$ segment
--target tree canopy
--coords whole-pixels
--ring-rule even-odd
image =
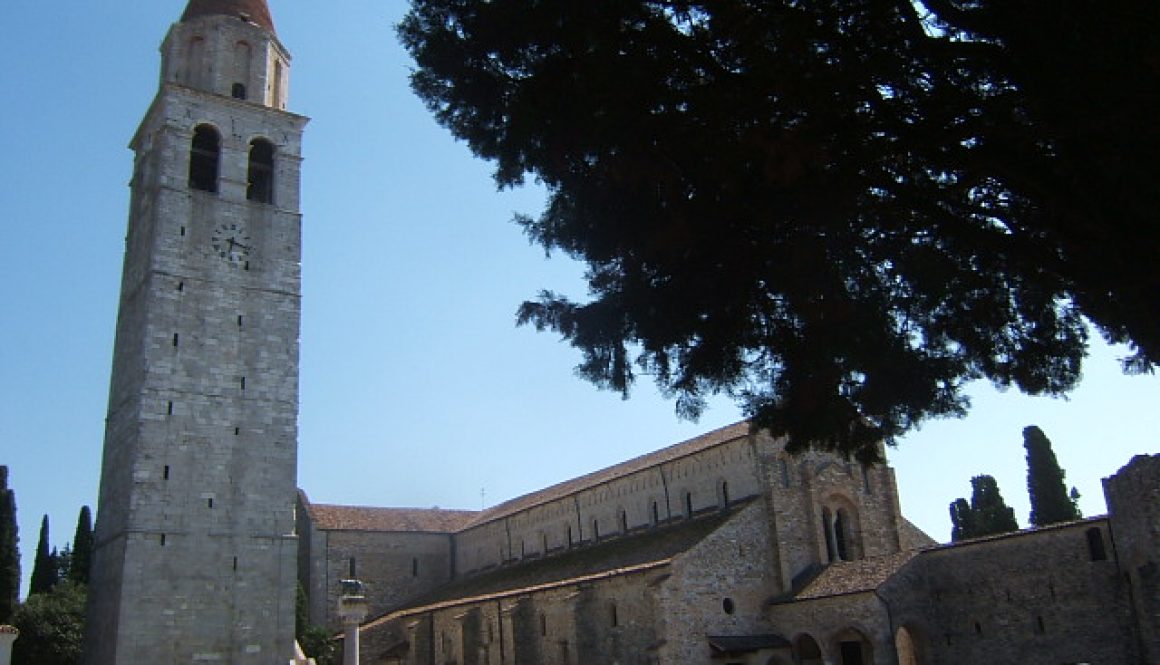
[[[993,476],[983,474],[971,478],[972,496],[969,507],[965,499],[960,498],[950,504],[950,511],[952,522],[952,541],[956,541],[1017,531],[1019,527],[1012,508],[1008,507]]]
[[[20,580],[20,560],[18,548],[18,524],[16,518],[16,507],[14,491],[8,488],[8,467],[0,465],[0,624],[5,624],[11,621],[19,602]]]
[[[1038,426],[1029,426],[1023,429],[1024,446],[1026,450],[1027,472],[1027,486],[1031,509],[1029,521],[1033,526],[1041,526],[1080,519],[1081,515],[1076,503],[1078,492],[1073,489],[1070,495],[1064,483],[1065,473],[1060,466],[1054,453],[1051,442]]]
[[[558,332],[583,354],[577,373],[597,385],[627,393],[639,376],[650,376],[686,416],[696,417],[710,394],[725,392],[739,401],[756,426],[789,436],[791,450],[813,445],[875,460],[880,440],[891,441],[926,418],[965,414],[964,383],[982,378],[1034,394],[1063,394],[1078,382],[1088,337],[1085,316],[1108,340],[1132,345],[1128,370],[1151,371],[1160,359],[1160,317],[1154,316],[1160,273],[1151,269],[1156,229],[1160,98],[1160,4],[1149,0],[1070,1],[930,0],[699,0],[489,0],[413,0],[398,33],[417,63],[411,84],[439,121],[481,157],[493,161],[499,186],[517,186],[530,176],[545,185],[550,199],[538,217],[518,217],[532,241],[588,263],[588,302],[547,291],[520,307],[518,321]]]

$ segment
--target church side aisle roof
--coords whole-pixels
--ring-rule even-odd
[[[245,19],[267,30],[272,33],[276,32],[270,11],[267,4],[266,0],[190,0],[181,18],[181,22],[204,16],[219,15],[233,16]]]
[[[557,554],[524,560],[517,564],[493,569],[448,583],[428,594],[416,598],[363,625],[363,629],[403,616],[440,608],[523,594],[534,590],[577,583],[591,579],[641,571],[663,566],[707,537],[749,503],[740,502],[729,510],[717,512],[675,525],[648,529],[637,534],[613,538],[595,545],[582,546]]]

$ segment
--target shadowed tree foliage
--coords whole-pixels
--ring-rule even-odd
[[[969,507],[965,499],[960,498],[949,504],[952,523],[952,541],[956,542],[961,540],[1018,531],[1019,527],[1012,508],[1008,507],[1002,497],[995,479],[989,475],[981,475],[971,478],[972,496]]]
[[[0,624],[10,623],[19,603],[20,578],[20,563],[18,547],[18,524],[16,518],[16,507],[14,491],[8,488],[8,466],[0,466]]]
[[[68,570],[68,579],[81,584],[88,585],[89,575],[91,564],[93,544],[93,531],[91,513],[89,506],[82,506],[78,518],[76,530],[74,536]]]
[[[59,582],[58,567],[58,553],[49,550],[49,518],[45,514],[42,519],[33,570],[31,575],[29,592],[30,596],[35,594],[48,593]]]
[[[1049,439],[1038,426],[1030,426],[1023,429],[1024,446],[1026,450],[1027,470],[1027,485],[1031,509],[1029,521],[1032,525],[1041,526],[1080,519],[1081,515],[1076,503],[1079,497],[1079,492],[1073,489],[1070,495],[1064,483],[1065,473],[1060,467]]]
[[[18,664],[53,665],[78,665],[81,661],[81,654],[85,616],[86,591],[84,586],[65,580],[48,592],[31,595],[16,613],[14,624],[21,632],[13,647],[13,662]]]
[[[968,502],[963,498],[959,498],[950,504],[949,510],[952,523],[952,542],[956,542],[973,537],[977,530],[977,528],[974,523],[974,515]]]
[[[1035,394],[1065,394],[1079,380],[1089,317],[1107,339],[1134,345],[1126,368],[1144,372],[1160,361],[1160,318],[1154,315],[1160,272],[1152,270],[1157,199],[1160,96],[1160,3],[1148,0],[1002,2],[998,0],[654,1],[413,0],[398,33],[417,63],[412,86],[439,120],[479,156],[494,161],[500,186],[517,186],[530,176],[547,186],[549,201],[538,218],[518,218],[532,241],[588,263],[588,302],[549,292],[519,308],[518,321],[558,332],[582,352],[581,377],[627,395],[638,376],[650,376],[688,418],[698,415],[710,394],[723,392],[736,398],[758,426],[789,437],[792,450],[815,445],[874,460],[879,440],[890,442],[925,418],[965,414],[964,383],[980,378]]]

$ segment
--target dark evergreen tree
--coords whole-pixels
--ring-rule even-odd
[[[1007,506],[999,490],[996,480],[991,475],[980,475],[971,479],[972,491],[971,509],[975,531],[973,537],[999,534],[1017,531],[1019,527],[1012,508]]]
[[[1029,426],[1023,429],[1024,446],[1026,450],[1027,470],[1027,485],[1031,508],[1029,523],[1035,526],[1041,526],[1079,519],[1080,515],[1076,501],[1080,495],[1073,488],[1074,498],[1070,496],[1064,482],[1065,473],[1059,465],[1048,437],[1036,426]]]
[[[977,528],[974,523],[974,515],[968,502],[963,498],[959,498],[950,504],[950,513],[952,524],[952,542],[956,542],[975,537],[977,532]]]
[[[892,440],[926,418],[966,413],[962,385],[980,377],[1033,394],[1064,394],[1079,381],[1089,318],[1106,338],[1135,346],[1127,368],[1143,372],[1160,362],[1160,317],[1153,315],[1160,284],[1152,243],[1160,202],[1160,97],[1158,80],[1160,4],[1152,0],[1006,2],[1002,0],[789,0],[586,2],[413,0],[399,35],[417,63],[412,87],[445,126],[479,156],[494,161],[499,186],[517,186],[530,176],[546,186],[550,200],[538,218],[519,218],[532,241],[588,263],[589,302],[547,292],[520,307],[518,321],[558,332],[581,351],[580,376],[626,395],[638,376],[651,376],[685,416],[697,416],[709,395],[721,391],[738,399],[757,426],[789,436],[791,450],[815,444],[874,459],[880,440]]]
[[[55,551],[50,550],[49,541],[49,520],[48,515],[43,516],[30,584],[29,595],[48,593],[58,582],[57,564]]]
[[[18,605],[21,578],[18,545],[18,526],[16,518],[15,492],[8,487],[8,466],[0,466],[0,625],[11,622]]]
[[[93,543],[93,533],[91,513],[90,508],[86,505],[81,508],[79,515],[72,545],[70,564],[67,577],[73,581],[82,584],[88,584],[91,563]]]

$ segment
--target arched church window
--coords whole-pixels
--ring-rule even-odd
[[[270,142],[263,139],[255,139],[251,144],[249,156],[248,179],[247,200],[263,203],[273,203],[273,185],[274,147]]]
[[[691,492],[685,492],[685,498],[686,516],[690,519],[693,515],[693,503],[692,496]]]
[[[835,545],[835,538],[833,528],[833,520],[831,512],[829,508],[823,508],[822,513],[822,528],[825,540],[827,555],[827,560],[831,562],[835,561],[837,555]]]
[[[235,43],[234,52],[233,76],[234,82],[231,93],[234,98],[244,100],[246,99],[246,88],[250,80],[252,56],[252,50],[249,44],[243,41]]]
[[[835,549],[839,560],[848,561],[851,559],[847,542],[847,534],[849,527],[849,519],[846,513],[843,509],[837,509],[834,520],[834,530]]]
[[[220,160],[220,136],[216,129],[209,125],[200,125],[195,129],[191,147],[189,174],[189,186],[193,189],[210,192],[217,192]]]

